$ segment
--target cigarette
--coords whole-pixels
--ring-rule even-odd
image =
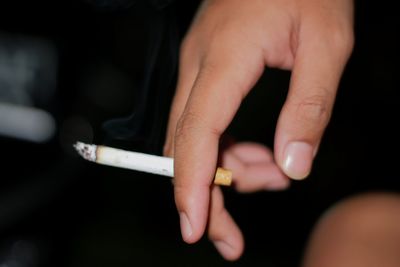
[[[170,177],[174,177],[174,167],[173,169],[174,162],[173,158],[159,156],[136,152],[123,150],[101,145],[92,145],[81,142],[75,142],[74,147],[83,158],[89,161],[104,165],[134,170],[144,172]],[[228,186],[230,186],[232,182],[232,171],[219,167],[218,167],[215,174],[214,180],[214,184]]]

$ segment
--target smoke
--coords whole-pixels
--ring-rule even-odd
[[[168,8],[160,12],[155,7],[146,9],[147,13],[143,17],[143,24],[146,30],[145,48],[142,72],[137,82],[136,93],[136,101],[132,113],[124,117],[113,119],[105,122],[103,128],[107,134],[110,142],[113,140],[128,141],[127,143],[139,144],[145,151],[153,153],[160,153],[165,131],[168,113],[171,100],[175,87],[178,57],[179,38],[175,13],[173,8]]]

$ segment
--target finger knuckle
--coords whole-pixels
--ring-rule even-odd
[[[345,30],[337,28],[333,30],[332,30],[330,35],[329,42],[332,45],[334,49],[346,57],[349,57],[353,50],[355,41],[354,34],[352,30],[348,30],[348,29]]]
[[[186,143],[192,136],[196,136],[199,133],[210,134],[218,136],[222,135],[221,134],[221,130],[215,127],[215,128],[211,127],[210,124],[206,122],[205,118],[196,112],[189,111],[185,111],[184,113],[178,121],[175,134],[175,139],[177,146],[180,143]]]
[[[352,26],[349,22],[343,22],[335,20],[325,23],[315,24],[308,29],[312,29],[307,32],[313,40],[315,46],[326,50],[333,54],[336,57],[346,59],[350,56],[353,50],[354,46],[355,39],[354,34],[354,30]]]
[[[176,140],[180,140],[184,139],[192,132],[196,130],[199,126],[199,121],[202,121],[201,120],[198,115],[192,112],[185,112],[178,121],[176,129],[175,136]]]
[[[178,121],[175,134],[175,147],[178,151],[180,147],[184,147],[189,143],[191,142],[193,138],[199,131],[203,126],[201,125],[203,124],[202,119],[198,114],[191,112],[185,112],[182,116]]]
[[[320,95],[313,95],[315,96],[308,97],[300,101],[297,105],[296,113],[297,117],[303,124],[308,125],[313,127],[318,126],[325,126],[330,117],[330,110],[324,96]]]

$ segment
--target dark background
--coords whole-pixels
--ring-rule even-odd
[[[8,137],[0,137],[1,157],[0,188],[0,265],[19,266],[260,266],[298,266],[310,231],[323,212],[343,198],[363,192],[381,190],[398,192],[400,188],[398,171],[399,147],[397,81],[399,52],[399,23],[395,7],[381,1],[356,1],[356,42],[354,51],[343,77],[332,118],[325,135],[311,176],[306,181],[292,183],[290,190],[282,192],[268,192],[241,195],[228,188],[224,188],[227,206],[242,229],[246,239],[246,250],[242,258],[234,263],[225,262],[205,238],[195,245],[187,245],[181,241],[178,216],[174,206],[172,185],[167,178],[91,164],[80,159],[72,149],[72,143],[77,140],[111,145],[159,154],[161,149],[170,100],[174,89],[177,47],[195,11],[196,3],[159,1],[114,2],[110,7],[105,1],[4,1],[0,5],[0,41],[17,44],[22,37],[46,40],[55,49],[57,57],[57,83],[55,92],[45,101],[33,101],[34,106],[48,111],[56,119],[57,131],[53,138],[44,143],[37,144]],[[240,140],[250,140],[272,145],[276,121],[287,92],[289,72],[268,69],[243,104],[228,132]]]

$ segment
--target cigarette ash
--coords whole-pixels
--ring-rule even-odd
[[[96,154],[97,146],[95,145],[91,145],[80,142],[76,142],[74,145],[74,147],[81,156],[85,159],[91,161],[96,161]]]

